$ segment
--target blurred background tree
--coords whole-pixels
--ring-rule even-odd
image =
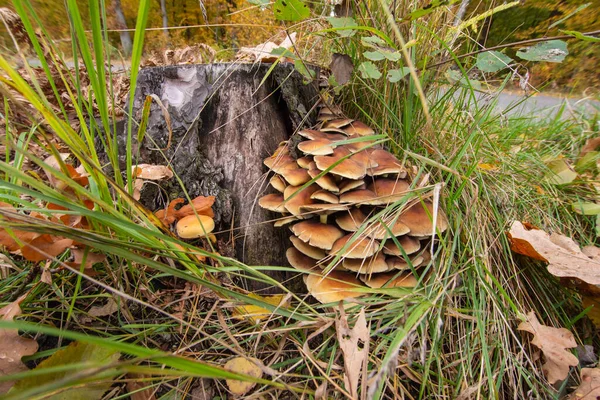
[[[503,11],[486,20],[476,34],[476,41],[488,47],[534,38],[561,35],[560,30],[586,32],[600,29],[600,0],[524,0],[522,5]],[[537,87],[548,83],[550,89],[562,92],[579,92],[591,87],[600,87],[600,45],[571,39],[568,43],[569,56],[561,63],[539,62],[524,64],[529,70],[532,84]],[[505,2],[494,0],[471,1],[467,15],[476,15],[491,6],[496,6]],[[518,48],[510,48],[505,52],[513,58]]]

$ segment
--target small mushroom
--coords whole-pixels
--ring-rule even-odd
[[[367,218],[367,217],[360,209],[356,208],[352,208],[348,213],[344,213],[340,215],[335,219],[337,223],[343,230],[351,232],[355,232]]]
[[[323,171],[331,168],[328,172],[349,179],[362,179],[366,174],[366,165],[357,162],[347,157],[352,153],[349,150],[343,147],[337,147],[331,156],[315,156],[314,159],[316,165],[319,170]]]
[[[367,169],[367,174],[370,176],[376,176],[388,174],[398,174],[398,177],[403,178],[407,175],[406,169],[403,167],[401,163],[394,155],[387,151],[382,149],[374,149],[369,153],[369,157],[376,162],[376,165],[369,165]]]
[[[403,255],[402,251],[407,255],[415,253],[421,248],[419,240],[416,239],[409,236],[404,236],[396,238],[403,250],[401,250],[396,244],[393,240],[387,240],[384,245],[383,252],[388,255],[401,256]]]
[[[335,241],[345,235],[338,227],[310,220],[297,223],[291,227],[292,232],[301,240],[315,247],[326,250],[331,250]]]
[[[316,179],[315,182],[317,185],[326,190],[334,193],[338,193],[340,189],[338,187],[335,181],[330,174],[325,174],[317,179],[316,177],[322,173],[322,171],[318,170],[315,165],[315,169],[309,169],[308,172],[312,179]]]
[[[329,253],[333,255],[341,255],[347,258],[365,258],[373,256],[378,251],[379,245],[378,241],[364,237],[353,238],[354,234],[348,234],[337,240]]]
[[[344,118],[342,119],[337,119],[329,121],[326,122],[323,127],[326,128],[338,128],[336,129],[342,128],[348,125],[354,121],[353,119]]]
[[[193,239],[203,237],[207,235],[215,229],[214,220],[210,217],[203,215],[190,215],[180,219],[176,224],[176,228],[178,236],[184,239]]]
[[[286,250],[286,257],[291,266],[299,270],[310,272],[317,271],[319,270],[315,260],[305,255],[295,248],[291,247]]]
[[[417,237],[424,237],[431,236],[433,229],[433,205],[430,201],[425,201],[424,204],[420,202],[414,205],[403,212],[399,218],[399,221],[409,227],[410,231],[409,235]],[[438,211],[436,225],[436,230],[441,233],[445,231],[448,227],[448,221],[444,212],[440,208]]]
[[[299,218],[304,218],[302,215],[301,206],[313,204],[315,202],[310,197],[313,193],[319,189],[318,186],[313,184],[303,189],[299,186],[287,186],[284,192],[284,196],[285,201],[284,205],[287,210],[293,215]]]
[[[406,181],[398,179],[399,180],[391,179],[377,179],[366,187],[376,194],[377,200],[374,204],[382,205],[397,201],[399,200],[409,192],[411,186]]]
[[[349,135],[355,135],[366,136],[375,134],[375,131],[371,128],[362,122],[360,121],[354,121],[345,127],[344,126],[344,131]]]
[[[316,139],[312,140],[307,140],[302,142],[298,144],[298,149],[306,154],[313,155],[326,155],[333,154],[335,145],[332,141],[325,139]]]
[[[351,190],[356,189],[365,189],[366,187],[364,180],[360,179],[358,180],[343,180],[339,185],[339,190],[340,194],[342,194]]]
[[[323,259],[326,255],[323,250],[316,247],[310,245],[306,243],[297,237],[295,236],[290,236],[290,240],[295,248],[305,255],[313,259],[318,260]]]
[[[324,190],[318,190],[311,195],[311,199],[316,200],[320,200],[327,203],[335,204],[339,203],[339,198],[335,195],[328,191]]]
[[[285,188],[287,185],[286,181],[280,176],[279,175],[275,175],[270,179],[270,183],[273,188],[282,193],[284,192]]]
[[[293,170],[292,168],[286,169],[280,172],[283,177],[290,185],[295,186],[300,186],[308,182],[311,178],[306,169],[300,168],[296,166]]]
[[[405,259],[401,257],[397,257],[393,256],[395,257],[390,257],[386,258],[386,262],[389,268],[389,269],[404,270],[409,270],[411,266],[407,263]],[[410,259],[413,268],[419,267],[426,260],[422,256],[418,255]]]
[[[302,157],[301,157],[296,160],[298,165],[302,168],[307,169],[309,169],[309,165],[313,162],[312,157],[306,156]]]
[[[260,198],[258,202],[260,207],[264,208],[271,211],[282,213],[286,212],[284,205],[284,197],[280,194],[269,194]]]
[[[280,173],[285,170],[294,169],[298,167],[296,161],[288,154],[279,155],[268,157],[264,160],[264,164],[270,169],[276,173]]]
[[[322,140],[320,139],[327,140],[332,142],[349,139],[345,134],[333,133],[329,133],[320,131],[312,130],[300,130],[299,134],[304,137],[311,140]]]
[[[340,203],[349,203],[359,205],[370,205],[381,204],[377,196],[373,191],[366,189],[357,189],[345,193],[340,196]]]
[[[388,271],[389,267],[384,256],[380,252],[376,255],[371,257],[358,259],[344,258],[342,265],[347,270],[361,274],[368,274],[384,272]]]
[[[359,277],[361,281],[371,288],[399,288],[397,287],[411,288],[416,287],[418,281],[411,272],[403,273],[399,273],[395,271],[371,275],[362,275]]]
[[[365,294],[355,289],[363,286],[359,280],[352,273],[334,270],[329,272],[327,276],[319,274],[312,274],[305,276],[305,282],[309,293],[323,304],[332,303],[363,296]]]
[[[290,216],[286,217],[279,218],[274,222],[274,226],[277,227],[281,227],[288,224],[298,220],[299,219],[293,216]]]

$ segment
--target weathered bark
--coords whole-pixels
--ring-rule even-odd
[[[117,28],[121,30],[127,29],[126,20],[122,9],[121,0],[113,0],[113,5],[115,13],[117,24]],[[126,56],[130,55],[132,51],[132,40],[129,31],[121,31],[119,33],[123,51]]]
[[[257,198],[267,193],[267,169],[263,164],[263,159],[271,154],[280,142],[289,138],[296,128],[313,123],[307,114],[318,98],[316,84],[304,84],[300,75],[289,65],[281,65],[274,69],[265,82],[261,83],[270,65],[255,66],[248,64],[215,64],[205,65],[146,68],[140,72],[135,97],[134,115],[139,117],[146,96],[155,94],[168,109],[172,125],[171,144],[168,148],[169,135],[163,112],[157,104],[152,105],[144,142],[136,145],[141,163],[164,164],[169,160],[191,198],[200,195],[216,195],[215,218],[218,230],[228,231],[220,236],[225,240],[235,236],[235,256],[247,265],[285,265],[285,251],[288,246],[286,229],[277,229],[265,222],[277,216],[258,207]],[[147,185],[151,190],[143,193],[143,203],[152,210],[163,207],[167,200],[153,185]],[[182,196],[183,192],[175,180],[164,185],[163,189],[170,199]],[[280,273],[272,277],[282,281],[290,277]],[[252,289],[260,287],[251,283]]]

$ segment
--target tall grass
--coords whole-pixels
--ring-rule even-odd
[[[332,328],[337,309],[313,304],[269,277],[269,270],[290,270],[282,266],[248,266],[199,246],[182,243],[131,197],[132,140],[141,128],[131,116],[133,95],[127,106],[126,171],[120,169],[112,100],[111,69],[103,68],[111,57],[107,52],[106,5],[104,0],[90,6],[91,33],[86,31],[76,1],[68,0],[75,71],[65,68],[65,59],[45,34],[31,4],[26,0],[13,3],[24,23],[51,90],[44,91],[35,71],[28,67],[31,82],[25,81],[2,55],[2,91],[15,110],[27,106],[32,123],[17,142],[11,113],[6,113],[7,157],[1,164],[0,200],[17,206],[18,214],[0,208],[1,227],[42,232],[75,239],[110,257],[94,277],[68,265],[63,255],[44,267],[53,272],[51,284],[41,283],[33,265],[23,262],[1,283],[0,300],[8,304],[15,292],[28,294],[22,305],[26,322],[0,323],[35,335],[46,346],[29,361],[34,364],[71,340],[87,341],[122,352],[122,361],[101,372],[89,365],[71,378],[12,394],[12,398],[40,398],[75,385],[86,385],[91,377],[114,380],[114,398],[126,398],[125,382],[134,380],[148,386],[158,398],[184,398],[203,378],[233,377],[218,366],[236,354],[261,359],[266,378],[252,396],[281,397],[294,392],[310,397],[326,385],[330,394],[348,395],[343,386],[339,345]],[[575,236],[582,242],[593,242],[589,221],[574,215],[563,206],[579,197],[577,191],[540,184],[545,156],[576,154],[569,135],[577,135],[580,143],[591,134],[575,122],[516,120],[503,121],[492,113],[493,105],[472,107],[475,90],[467,79],[452,86],[445,81],[445,67],[426,67],[455,57],[468,38],[451,25],[453,8],[440,8],[422,18],[397,20],[427,5],[426,1],[397,1],[391,10],[382,1],[364,2],[356,9],[356,23],[382,34],[405,55],[401,65],[411,68],[411,75],[398,83],[363,80],[358,74],[344,90],[340,100],[346,111],[388,135],[390,147],[433,183],[443,183],[441,202],[450,220],[450,232],[440,238],[435,260],[423,271],[418,289],[371,291],[349,314],[364,305],[371,328],[368,383],[361,394],[375,398],[555,398],[559,393],[547,384],[525,341],[515,330],[519,317],[533,308],[543,321],[578,329],[585,321],[574,322],[582,309],[578,298],[562,289],[542,266],[513,258],[504,232],[512,220],[526,220],[544,228]],[[25,159],[39,168],[53,169],[31,151],[36,144],[54,155],[66,147],[77,163],[84,166],[91,183],[87,188],[77,184],[63,170],[53,170],[77,196],[69,196],[21,167]],[[291,307],[275,307],[235,286],[229,276],[245,276],[280,288],[292,300]],[[311,37],[352,56],[356,64],[362,61],[365,48],[357,37],[340,41],[335,32],[304,24]],[[50,202],[90,221],[88,231],[31,217],[31,210],[50,216],[59,212],[43,207]],[[131,95],[135,90],[135,79],[143,47],[144,29],[150,1],[140,1],[132,60]],[[254,304],[273,312],[267,320],[257,323],[235,316],[234,309],[237,304]],[[113,295],[122,305],[114,315],[96,318],[89,311]],[[214,396],[228,396],[222,380],[209,385]],[[94,147],[99,139],[110,163],[104,166]],[[82,93],[81,75],[88,74],[93,91]],[[74,108],[79,130],[69,121],[67,106]],[[57,85],[67,87],[68,99],[60,98]],[[90,211],[82,200],[91,200],[95,207]],[[207,262],[199,263],[194,255],[207,256]],[[458,62],[459,69],[467,77],[467,67]],[[42,369],[19,375],[45,374]]]

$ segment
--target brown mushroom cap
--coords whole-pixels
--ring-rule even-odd
[[[285,225],[298,220],[299,219],[293,216],[289,216],[287,217],[279,218],[274,222],[274,226],[277,227],[281,227]]]
[[[329,253],[335,255],[341,255],[347,258],[364,258],[373,256],[378,251],[379,245],[378,241],[364,237],[353,238],[353,234],[348,234],[337,240]]]
[[[420,202],[414,205],[403,212],[399,218],[399,221],[409,227],[410,231],[409,235],[419,237],[431,236],[433,229],[433,205],[430,201],[425,201],[424,204]],[[440,208],[438,211],[436,225],[436,230],[441,233],[445,231],[448,227],[448,221],[444,212]]]
[[[418,281],[411,272],[403,273],[399,273],[395,271],[385,273],[375,274],[370,276],[366,275],[362,275],[359,277],[361,281],[371,288],[396,288],[400,287],[411,288],[416,287]]]
[[[359,273],[360,274],[367,274],[385,272],[389,270],[389,267],[384,256],[380,252],[376,255],[371,257],[365,258],[354,259],[348,258],[344,258],[343,263],[342,262],[344,268],[350,271]]]
[[[399,200],[406,195],[410,189],[410,185],[405,180],[387,179],[377,179],[366,187],[377,195],[377,199],[376,204],[382,205]]]
[[[337,196],[326,190],[318,190],[311,195],[311,199],[316,200],[320,200],[326,202],[326,203],[337,204],[339,203],[339,199]]]
[[[306,156],[302,157],[301,157],[296,160],[298,165],[302,168],[307,169],[309,169],[309,165],[313,162],[312,157]]]
[[[350,124],[355,120],[352,119],[344,118],[342,119],[337,119],[329,121],[326,122],[323,127],[326,128],[336,128],[338,129]]]
[[[291,266],[297,269],[304,271],[311,272],[321,270],[316,264],[315,260],[305,255],[295,248],[291,247],[286,250],[286,257]]]
[[[344,131],[349,135],[355,135],[366,136],[375,134],[375,131],[371,128],[362,122],[360,121],[354,121],[344,128]]]
[[[351,232],[355,232],[367,218],[367,217],[360,209],[356,208],[352,208],[346,213],[342,213],[337,216],[336,221],[337,223],[343,230]]]
[[[319,170],[323,171],[331,167],[332,167],[329,171],[331,173],[349,179],[362,179],[366,174],[367,166],[359,163],[349,158],[344,159],[347,156],[352,153],[347,149],[342,146],[336,148],[331,156],[315,156],[314,159],[316,165]],[[332,166],[338,162],[340,163],[333,167]]]
[[[327,276],[316,274],[311,274],[305,277],[306,286],[310,294],[320,302],[324,304],[342,301],[351,298],[363,296],[364,294],[356,290],[357,287],[362,287],[361,282],[352,273],[334,270],[329,272]]]
[[[316,139],[312,140],[307,140],[302,142],[298,144],[298,149],[306,154],[313,155],[326,155],[333,154],[335,145],[335,142],[325,139]]]
[[[312,246],[326,250],[331,250],[334,242],[344,235],[343,231],[332,225],[324,224],[317,221],[308,220],[310,221],[304,221],[296,224],[291,227],[292,232],[301,240],[308,243]]]
[[[390,231],[393,236],[401,236],[407,234],[410,230],[407,226],[396,220],[396,222],[392,224],[393,220],[394,220],[393,216],[382,217],[382,222],[377,221],[373,223],[369,224],[369,226],[365,228],[364,233],[367,236],[375,239],[382,240],[386,239],[390,237]]]
[[[324,139],[333,142],[347,139],[347,136],[345,134],[335,133],[330,133],[314,130],[300,130],[299,135],[311,140],[319,140]]]
[[[367,189],[357,189],[341,194],[340,197],[340,203],[348,203],[360,205],[369,205],[380,204],[380,200],[378,199],[376,194],[372,191]]]
[[[397,238],[400,245],[404,251],[407,255],[415,253],[420,249],[420,242],[416,239],[409,236],[403,236]],[[402,252],[393,240],[388,239],[384,245],[383,252],[388,255],[402,256]]]
[[[293,186],[300,186],[308,182],[311,178],[306,169],[297,167],[294,169],[290,168],[281,171],[280,173],[289,184]]]
[[[376,149],[369,152],[369,157],[376,162],[376,165],[369,165],[367,169],[367,174],[370,176],[375,176],[387,174],[398,174],[399,178],[404,178],[407,174],[405,169],[402,164],[394,155],[387,151],[382,149]]]
[[[284,197],[280,194],[269,194],[260,198],[258,202],[260,207],[264,208],[271,211],[282,213],[286,212],[284,205]]]
[[[343,180],[339,185],[339,190],[340,194],[347,192],[354,189],[366,189],[366,185],[364,181],[365,180],[359,179],[361,180]]]
[[[309,197],[320,188],[316,185],[313,184],[301,190],[300,191],[301,186],[287,186],[284,192],[284,196],[285,201],[284,205],[287,210],[293,215],[299,218],[305,218],[301,215],[302,213],[300,207],[307,205],[313,204],[315,202]]]
[[[338,193],[340,189],[338,187],[335,181],[331,175],[327,173],[320,177],[315,180],[315,183],[322,188],[326,190],[334,193]],[[318,170],[315,165],[315,169],[309,169],[308,172],[311,178],[314,179],[323,171]]]
[[[334,213],[340,211],[345,211],[349,209],[349,205],[335,204],[312,204],[308,205],[302,206],[300,208],[302,212],[306,213],[310,213],[310,215],[326,215]]]
[[[387,266],[388,264],[389,269],[405,270],[409,270],[410,266],[403,257],[398,257],[394,256],[386,258]],[[410,260],[413,268],[419,267],[424,262],[424,258],[420,255],[417,255],[409,259]]]
[[[298,168],[296,161],[288,154],[280,154],[282,155],[273,156],[265,158],[264,163],[265,165],[276,173],[281,173],[281,171]]]
[[[284,192],[285,188],[287,185],[286,181],[280,176],[279,175],[275,175],[270,179],[270,183],[273,188],[282,193]]]
[[[321,249],[310,245],[306,243],[297,237],[295,236],[290,236],[290,240],[295,248],[305,255],[316,260],[321,260],[326,256],[325,252]]]
[[[184,239],[193,239],[203,237],[213,231],[215,226],[214,221],[211,217],[204,215],[190,215],[180,219],[176,224],[176,228],[178,236]]]

